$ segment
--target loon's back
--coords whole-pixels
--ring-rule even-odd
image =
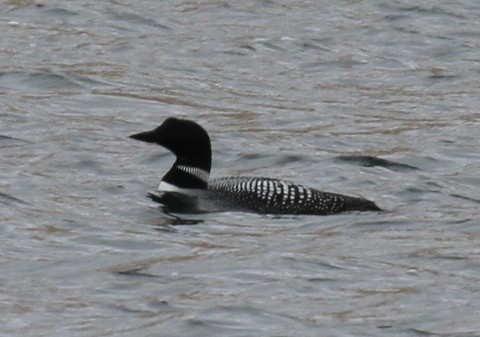
[[[259,213],[282,214],[307,214],[326,215],[349,211],[376,211],[381,210],[372,202],[365,199],[325,192],[284,181],[269,178],[249,177],[232,177],[209,180],[209,176],[211,168],[211,146],[210,139],[206,131],[199,125],[193,121],[169,118],[154,130],[133,135],[131,138],[164,146],[175,154],[177,159],[171,168],[163,178],[159,188],[163,192],[159,195],[149,195],[152,199],[163,204],[165,209],[174,212],[220,211],[231,210],[250,211]]]
[[[324,192],[299,185],[286,181],[268,178],[254,177],[227,177],[213,180],[209,183],[207,197],[219,200],[226,205],[238,209],[260,213],[277,214],[301,214],[326,215],[349,211],[379,211],[380,209],[371,201],[364,199],[351,197],[339,194]]]

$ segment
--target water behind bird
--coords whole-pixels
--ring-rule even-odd
[[[173,336],[252,335],[285,336],[412,336],[423,335],[474,336],[479,334],[478,177],[479,100],[477,2],[438,2],[434,4],[359,2],[340,3],[293,1],[287,2],[251,1],[234,3],[171,1],[147,1],[126,5],[116,2],[16,2],[3,5],[3,37],[0,55],[0,149],[0,200],[2,276],[0,334],[12,336],[100,336]],[[208,130],[213,143],[213,177],[238,174],[281,178],[324,190],[355,195],[373,200],[388,212],[319,217],[311,216],[263,216],[238,212],[175,216],[164,214],[146,198],[173,162],[173,156],[164,149],[137,143],[127,138],[130,134],[155,127],[169,116],[192,118]]]

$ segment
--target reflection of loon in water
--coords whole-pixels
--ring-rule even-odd
[[[212,159],[210,138],[205,130],[195,122],[171,117],[164,121],[160,126],[153,130],[136,134],[129,137],[138,140],[158,144],[172,151],[176,156],[176,160],[171,168],[163,178],[159,186],[160,195],[149,195],[152,199],[162,204],[167,211],[178,212],[225,211],[233,210],[246,211],[268,214],[302,214],[325,215],[349,211],[380,211],[379,207],[369,200],[332,193],[324,192],[288,182],[270,178],[250,177],[229,177],[209,180]]]

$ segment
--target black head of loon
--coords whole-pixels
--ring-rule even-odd
[[[170,117],[163,122],[160,126],[153,130],[132,135],[129,137],[134,139],[150,143],[155,143],[166,148],[175,154],[176,160],[173,166],[162,179],[162,181],[179,188],[199,189],[207,188],[211,165],[212,158],[210,137],[207,132],[199,125],[192,121]]]

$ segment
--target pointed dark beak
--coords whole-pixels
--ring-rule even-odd
[[[155,133],[152,131],[146,131],[148,132],[143,132],[139,133],[129,136],[129,138],[150,143],[155,142]]]

